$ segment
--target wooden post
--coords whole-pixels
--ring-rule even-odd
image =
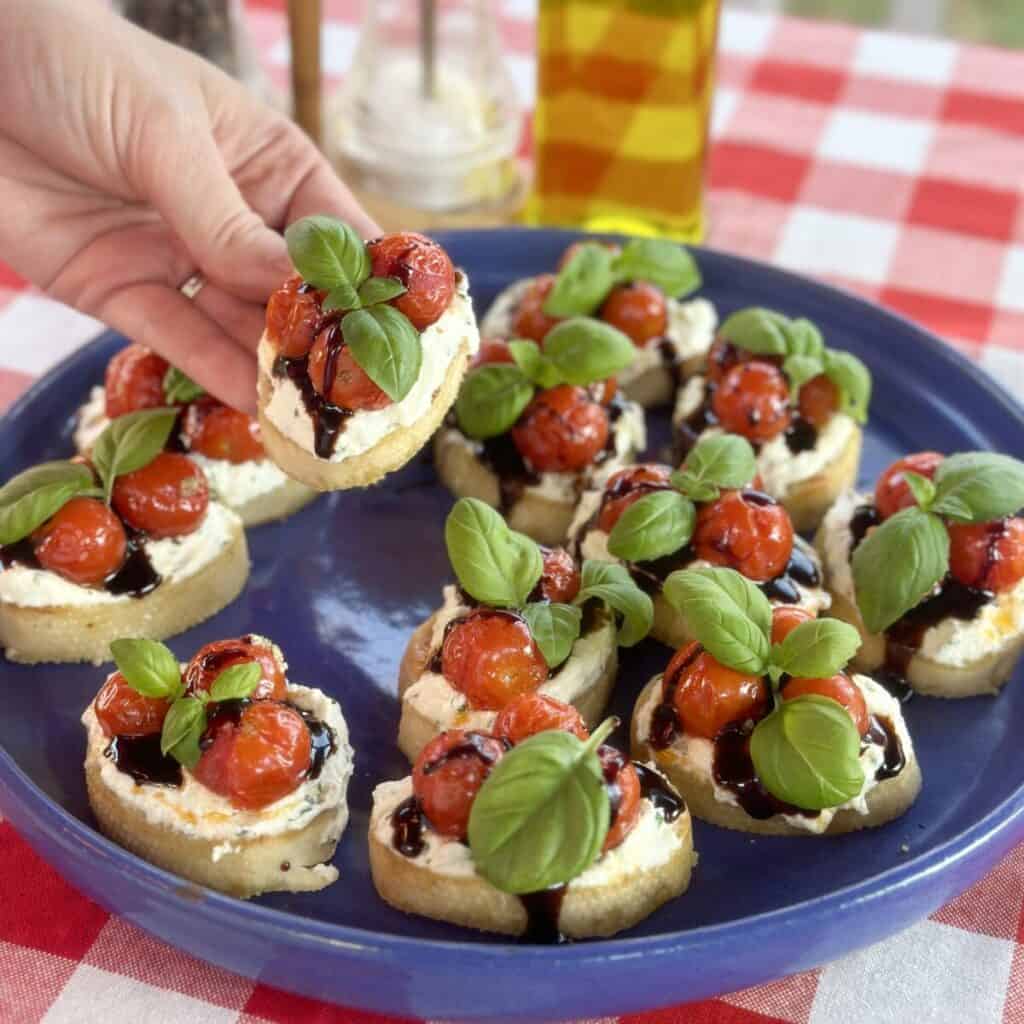
[[[321,8],[320,0],[288,0],[288,10],[291,50],[291,77],[293,96],[293,117],[318,146],[321,139],[321,71],[320,48]]]

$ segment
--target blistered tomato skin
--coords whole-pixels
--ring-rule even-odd
[[[166,699],[152,698],[144,696],[130,686],[120,672],[114,672],[102,686],[94,701],[94,713],[105,735],[109,737],[118,736],[140,736],[160,733],[170,705]]]
[[[515,745],[540,732],[555,730],[570,732],[580,739],[586,739],[589,734],[581,715],[574,707],[547,695],[538,693],[529,693],[517,697],[503,708],[496,718],[493,730],[496,737]]]
[[[784,571],[792,553],[794,533],[788,514],[782,506],[757,491],[726,491],[716,501],[702,505],[699,509],[693,541],[697,556],[713,564],[734,569],[751,580],[762,581],[773,579]]]
[[[471,370],[489,364],[513,364],[514,360],[507,342],[498,338],[490,338],[482,341],[479,349],[471,364]]]
[[[112,502],[115,510],[128,525],[156,539],[180,536],[193,532],[200,524],[209,504],[209,489],[205,475],[197,464],[182,454],[161,452],[145,467],[117,478],[113,489]]]
[[[646,282],[637,282],[632,284],[616,286],[609,294],[602,305],[598,314],[600,319],[623,332],[639,347],[645,346],[648,342],[665,336],[668,325],[667,302],[664,294],[658,287]]]
[[[735,366],[726,372],[712,396],[712,410],[725,431],[742,435],[752,442],[761,443],[769,441],[786,430],[791,421],[788,386],[782,371],[770,363],[753,360]]]
[[[610,428],[608,414],[604,407],[592,399],[584,388],[568,385],[561,386],[538,393],[524,411],[511,433],[516,448],[537,472],[576,472],[589,466],[607,443]]]
[[[219,715],[214,711],[201,744],[203,752],[192,773],[201,784],[229,800],[233,807],[245,810],[260,810],[288,795],[300,785],[311,764],[312,747],[309,729],[297,710],[275,701],[257,701],[243,708],[236,723],[232,715]]]
[[[798,397],[798,412],[801,417],[819,430],[824,428],[838,409],[839,403],[839,392],[832,380],[823,373],[806,382],[800,389]]]
[[[546,274],[535,278],[520,299],[512,321],[512,333],[514,337],[532,340],[541,345],[549,331],[560,322],[560,318],[551,317],[544,313],[543,306],[555,283],[554,275]]]
[[[442,673],[449,683],[466,696],[471,707],[480,710],[500,710],[516,697],[536,690],[549,677],[549,669],[524,620],[513,613],[488,609],[477,609],[452,625],[446,633],[442,648]]]
[[[105,374],[105,409],[107,417],[111,419],[142,409],[166,406],[163,383],[170,364],[163,358],[141,345],[131,344],[117,353],[108,363]]]
[[[223,672],[234,665],[255,662],[261,667],[261,678],[254,692],[250,695],[252,699],[274,699],[282,702],[287,697],[287,684],[285,672],[270,645],[255,642],[251,637],[245,636],[221,640],[210,643],[199,649],[188,664],[184,676],[189,693],[208,692],[216,679]]]
[[[315,390],[330,403],[340,408],[351,410],[378,410],[392,404],[390,397],[374,383],[353,357],[348,346],[339,343],[340,324],[331,324],[318,335],[309,355],[308,370],[310,380]],[[328,373],[332,376],[329,382],[324,379]]]
[[[606,484],[597,523],[599,530],[610,533],[626,509],[645,495],[656,491],[670,489],[671,468],[665,465],[653,463],[648,463],[627,467],[616,471],[608,480]]]
[[[828,678],[793,678],[787,681],[782,689],[783,700],[789,700],[806,695],[818,695],[832,699],[845,708],[851,716],[859,733],[863,737],[871,726],[866,701],[859,687],[844,672]]]
[[[389,303],[405,314],[420,332],[441,318],[450,303],[455,290],[455,272],[449,256],[439,244],[421,234],[404,232],[384,236],[367,244],[367,250],[371,260],[373,276],[395,277],[405,286],[406,292]]]
[[[317,335],[322,317],[321,303],[325,294],[305,287],[301,277],[294,276],[270,296],[266,313],[266,331],[268,338],[280,355],[292,359],[300,359],[308,354]]]
[[[537,586],[540,599],[556,603],[571,603],[579,591],[581,583],[581,576],[571,555],[563,548],[550,548],[542,546],[543,571]]]
[[[35,556],[42,567],[82,586],[99,586],[123,565],[127,551],[127,536],[121,521],[101,500],[77,496],[68,502],[31,535]]]
[[[967,586],[998,593],[1012,589],[1024,576],[1024,518],[1011,517],[1006,519],[984,524],[949,524],[950,548],[950,570],[955,579]]]
[[[728,725],[749,719],[758,720],[768,711],[769,696],[768,688],[763,678],[737,672],[719,663],[695,642],[676,652],[665,673],[667,686],[674,687],[672,702],[684,733],[712,740]]]
[[[456,840],[466,839],[473,800],[493,768],[505,753],[505,743],[492,736],[459,730],[451,730],[439,735],[423,748],[413,767],[413,791],[433,829],[441,835]]]
[[[943,454],[933,451],[926,451],[909,455],[896,461],[885,470],[876,483],[875,494],[875,503],[881,517],[886,519],[905,508],[913,506],[916,502],[903,476],[904,471],[909,470],[929,479],[933,478],[938,467],[944,459]]]
[[[613,817],[601,851],[606,852],[620,845],[635,825],[639,817],[641,794],[640,782],[635,768],[621,752],[610,746],[602,745],[597,752],[610,796],[613,800]]]
[[[754,357],[750,352],[732,344],[720,336],[717,336],[708,352],[707,373],[708,380],[715,384],[719,384],[728,371],[739,364],[751,361]],[[771,358],[764,361],[772,362]]]
[[[815,617],[813,613],[796,605],[779,605],[772,608],[772,619],[771,640],[772,644],[782,643],[789,634],[798,626],[807,621],[812,621]]]
[[[206,397],[190,404],[185,413],[182,429],[189,450],[210,458],[237,464],[263,459],[265,454],[261,439],[259,425],[254,418],[220,403],[214,399]]]

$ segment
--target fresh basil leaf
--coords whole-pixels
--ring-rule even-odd
[[[789,350],[789,342],[788,338],[789,322],[787,318],[778,312],[760,307],[751,307],[736,312],[727,317],[719,329],[720,336],[729,342],[749,352],[760,355],[786,355]]]
[[[795,404],[802,386],[825,371],[822,360],[816,356],[796,355],[790,355],[784,360],[782,368],[788,379],[789,383],[791,401]]]
[[[610,805],[596,751],[612,723],[605,723],[584,743],[567,731],[551,730],[536,734],[510,750],[494,767],[473,801],[468,827],[468,838],[475,868],[500,891],[518,894],[540,891],[575,879],[598,858],[610,824]]]
[[[152,408],[126,414],[111,421],[98,438],[92,452],[92,462],[103,483],[107,502],[109,502],[115,480],[118,476],[133,472],[146,466],[164,449],[176,421],[179,410],[173,408]]]
[[[170,366],[165,373],[163,380],[164,399],[168,405],[174,405],[192,402],[206,394],[205,390],[193,381],[189,377],[176,367]]]
[[[931,510],[937,514],[960,520],[977,523],[990,522],[1018,512],[1024,505],[1024,463],[1010,456],[989,452],[971,452],[951,455],[941,462],[934,476],[935,496]]]
[[[515,339],[508,343],[509,350],[516,364],[531,382],[543,389],[552,388],[562,383],[562,377],[556,366],[541,350],[537,343],[531,340]]]
[[[520,611],[528,625],[531,633],[549,668],[553,669],[560,665],[568,658],[579,635],[582,616],[581,609],[573,605],[558,603],[537,602],[526,604]]]
[[[162,698],[172,701],[178,697],[182,690],[181,670],[177,659],[165,644],[143,638],[120,638],[111,642],[110,651],[118,670],[133,689],[145,697]]]
[[[771,623],[771,605],[760,589],[734,570],[718,567],[675,571],[666,580],[663,590],[664,596],[686,619],[694,636],[721,664],[740,672],[760,675],[766,671],[769,659]]]
[[[15,476],[0,489],[0,545],[9,545],[25,538],[55,514],[73,497],[90,491],[93,486],[93,475],[87,466],[64,461],[51,461],[31,468]]]
[[[585,385],[611,377],[632,363],[636,353],[636,347],[625,334],[608,324],[588,318],[576,317],[557,324],[545,337],[544,353],[557,369],[564,380],[572,385]]]
[[[262,678],[262,668],[258,662],[246,662],[230,666],[219,674],[214,680],[209,692],[211,701],[223,701],[248,698],[259,685]]]
[[[776,710],[758,723],[751,736],[750,753],[757,774],[765,788],[778,799],[805,810],[820,810],[841,805],[859,794],[864,784],[864,772],[859,760],[860,736],[848,711],[836,701],[813,693],[781,702]]]
[[[396,403],[407,397],[419,376],[422,360],[422,347],[420,335],[407,317],[394,307],[380,303],[366,310],[356,310],[345,315],[342,321],[342,333],[354,359],[376,385]]]
[[[482,440],[506,433],[516,422],[533,397],[534,387],[519,366],[504,364],[489,364],[467,374],[455,404],[456,420],[461,431],[470,438]]]
[[[663,490],[646,494],[627,507],[613,527],[608,539],[608,550],[618,558],[632,562],[653,560],[674,553],[684,547],[692,535],[696,519],[696,511],[692,502],[676,490]]]
[[[359,309],[363,305],[358,292],[350,282],[343,281],[330,290],[325,297],[321,307],[324,312],[349,311]]]
[[[523,606],[542,575],[543,561],[539,546],[528,537],[510,529],[498,513],[483,502],[473,498],[462,498],[456,502],[446,521],[445,538],[450,562],[463,589],[478,601],[491,606],[519,608]]]
[[[396,277],[370,277],[361,284],[358,289],[358,298],[364,307],[370,306],[389,301],[402,295],[407,291],[406,286]]]
[[[289,225],[285,232],[285,239],[292,262],[304,281],[319,289],[330,291],[345,283],[355,289],[370,275],[370,259],[363,241],[354,229],[342,221],[323,215],[316,215],[303,218]]]
[[[709,502],[716,500],[720,495],[720,487],[699,479],[692,474],[684,470],[675,470],[670,477],[670,482],[673,487],[694,503]]]
[[[936,495],[936,488],[932,480],[908,469],[901,474],[918,506],[924,511],[930,511]]]
[[[787,333],[787,354],[792,355],[806,356],[822,360],[825,352],[825,344],[823,336],[819,328],[811,321],[805,318],[799,318],[789,321]]]
[[[625,647],[634,646],[647,635],[653,622],[653,603],[650,597],[638,587],[624,567],[616,563],[607,563],[594,560],[588,560],[583,563],[581,586],[574,603],[581,605],[591,599],[601,600],[623,618],[617,636],[618,645]]]
[[[879,633],[888,628],[921,601],[946,574],[949,563],[949,535],[941,519],[916,507],[911,507],[898,512],[869,533],[853,552],[852,569],[858,606],[868,633]]]
[[[848,352],[826,350],[824,357],[824,371],[839,391],[840,411],[845,413],[861,424],[866,423],[872,390],[872,382],[870,373],[862,361]]]
[[[186,768],[193,769],[201,757],[199,742],[206,727],[206,713],[204,704],[196,697],[188,696],[177,700],[172,704],[164,720],[161,736],[161,751],[165,756],[170,755]]]
[[[695,484],[711,484],[717,489],[732,489],[744,487],[752,481],[756,472],[756,457],[750,444],[745,438],[730,434],[722,434],[700,439],[688,455],[683,465],[680,481],[690,488]],[[696,498],[693,500],[711,500],[706,498]]]
[[[691,253],[683,246],[665,239],[637,238],[626,244],[613,262],[613,272],[618,281],[646,281],[656,286],[669,297],[677,298],[695,291],[702,285],[701,273]]]
[[[570,261],[558,274],[554,284],[543,305],[543,312],[550,317],[563,318],[591,314],[599,307],[614,284],[612,272],[612,253],[603,245],[596,243],[585,243],[578,248]]]
[[[842,670],[860,647],[860,635],[856,628],[849,624],[833,618],[824,618],[803,622],[791,631],[781,643],[773,646],[770,655],[772,666],[780,672],[803,678],[828,678]]]

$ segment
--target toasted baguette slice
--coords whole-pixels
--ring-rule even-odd
[[[606,865],[602,876],[603,861],[620,853],[615,850],[567,885],[556,923],[561,934],[576,939],[610,936],[643,920],[663,904],[683,893],[688,887],[695,859],[690,813],[684,810],[672,823],[661,823],[656,827],[664,833],[665,857],[655,864],[643,864],[640,835],[630,834],[622,845],[617,870]],[[382,815],[376,792],[369,832],[369,851],[372,876],[379,895],[389,904],[402,911],[484,931],[519,936],[528,931],[528,915],[522,899],[496,889],[473,869],[469,849],[453,841],[455,857],[469,861],[461,871],[442,870],[430,857],[408,858],[397,851],[387,839],[389,806]],[[654,814],[646,800],[641,804],[642,814]],[[636,857],[640,862],[634,867],[630,862]],[[627,849],[633,838],[635,849]]]
[[[284,519],[299,511],[318,497],[320,492],[288,477],[272,490],[249,499],[241,504],[227,504],[241,519],[244,527],[252,527]]]
[[[109,642],[120,637],[142,637],[157,640],[173,636],[211,617],[233,601],[242,591],[249,576],[250,560],[241,520],[232,515],[229,541],[208,563],[191,575],[163,581],[150,593],[138,598],[128,596],[109,603],[78,606],[68,605],[24,606],[0,600],[0,644],[9,660],[27,663],[50,662],[90,662],[97,665],[110,660]]]
[[[828,510],[841,493],[855,485],[859,468],[863,436],[863,430],[855,424],[848,441],[838,455],[817,474],[792,484],[785,496],[780,500],[789,513],[795,530],[799,532],[807,532],[816,528]]]
[[[706,765],[686,754],[685,742],[678,739],[665,749],[657,750],[649,744],[645,729],[651,707],[660,701],[661,675],[648,682],[638,699],[631,724],[631,749],[634,760],[649,760],[659,768],[684,798],[696,818],[724,828],[766,835],[805,836],[836,835],[882,825],[902,815],[912,804],[920,791],[922,779],[918,760],[908,737],[901,736],[907,763],[897,776],[877,783],[866,795],[867,814],[848,808],[838,811],[822,832],[815,832],[790,823],[780,814],[764,820],[752,818],[741,807],[716,799],[714,781]]]

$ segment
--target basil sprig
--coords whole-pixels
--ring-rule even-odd
[[[342,221],[322,215],[314,215],[297,220],[286,229],[285,238],[291,260],[304,281],[327,293],[322,305],[323,311],[344,313],[340,327],[353,358],[377,386],[396,402],[406,397],[418,378],[422,360],[422,346],[420,334],[403,312],[387,304],[404,293],[406,288],[398,279],[390,277],[371,277],[371,262],[365,243],[351,226]]]
[[[781,357],[783,372],[788,376],[792,403],[797,403],[800,390],[808,381],[823,374],[829,378],[837,389],[841,411],[849,415],[858,423],[866,422],[872,387],[871,376],[865,365],[856,357],[847,352],[829,349],[816,325],[804,318],[791,319],[776,311],[760,307],[750,307],[731,314],[721,325],[719,333],[725,340],[755,355]]]
[[[615,718],[604,721],[585,742],[563,730],[551,730],[534,735],[512,749],[494,767],[473,801],[468,827],[469,844],[477,870],[500,891],[516,894],[537,892],[575,879],[598,858],[610,827],[611,811],[597,750],[616,724]]]
[[[51,461],[35,466],[15,476],[0,488],[0,545],[11,545],[25,538],[59,511],[71,498],[86,494],[97,494],[92,473],[87,466],[66,461]]]
[[[178,409],[161,407],[141,410],[118,417],[110,422],[97,439],[92,452],[92,462],[101,481],[105,497],[108,503],[117,477],[138,470],[149,464],[164,448],[175,424],[178,413]]]
[[[169,405],[192,402],[206,394],[205,390],[175,366],[170,366],[165,373],[162,384],[165,402]]]
[[[917,504],[898,512],[869,533],[855,550],[851,562],[858,607],[868,632],[882,633],[923,600],[949,571],[949,536],[943,518],[962,523],[987,523],[1018,512],[1024,505],[1024,463],[1011,457],[989,451],[954,454],[941,461],[932,480],[910,471],[903,475]]]
[[[679,571],[670,575],[663,591],[672,605],[685,615],[695,637],[716,660],[727,667],[744,674],[769,677],[775,694],[775,707],[752,731],[750,750],[755,769],[765,788],[779,799],[809,811],[838,806],[859,793],[865,780],[859,760],[860,736],[850,714],[834,700],[811,694],[783,702],[774,691],[783,675],[804,678],[827,678],[839,672],[860,647],[857,629],[836,619],[809,620],[795,627],[780,644],[771,643],[772,611],[768,600],[756,586],[734,570],[717,568]]]
[[[617,253],[597,242],[583,243],[558,274],[543,307],[544,314],[553,317],[587,316],[594,313],[616,285],[628,282],[644,281],[653,284],[669,296],[675,298],[692,292],[702,285],[700,272],[690,252],[678,244],[663,239],[639,238],[630,241]]]
[[[110,649],[117,668],[130,686],[145,697],[167,700],[170,705],[162,727],[161,753],[174,758],[189,769],[194,768],[201,755],[199,742],[207,726],[209,704],[227,700],[247,698],[255,691],[262,677],[262,668],[258,662],[250,661],[229,666],[214,679],[210,690],[187,694],[177,659],[165,644],[142,638],[122,638],[111,642]]]
[[[612,377],[632,362],[637,350],[628,337],[614,327],[589,318],[577,317],[559,323],[546,336],[543,350],[534,341],[515,339],[508,344],[515,364],[488,364],[467,374],[455,406],[456,417],[460,430],[469,437],[482,440],[505,433],[514,425],[538,388],[547,389],[564,383],[582,386]]]
[[[656,491],[645,495],[627,507],[613,527],[608,539],[608,550],[617,558],[633,562],[657,559],[681,550],[690,540],[696,523],[696,503],[717,500],[721,489],[741,487],[750,482],[756,471],[755,455],[748,441],[742,437],[726,434],[703,438],[694,446],[683,465],[671,478],[672,489]]]
[[[478,499],[464,498],[457,501],[446,521],[445,538],[450,561],[462,588],[474,599],[488,605],[520,612],[550,669],[564,663],[580,634],[583,603],[593,598],[601,601],[624,617],[618,640],[625,647],[636,643],[648,632],[654,615],[650,598],[640,590],[622,567],[589,561],[583,564],[580,592],[572,604],[530,600],[543,572],[543,557],[539,546],[530,538],[509,528],[499,513]]]

